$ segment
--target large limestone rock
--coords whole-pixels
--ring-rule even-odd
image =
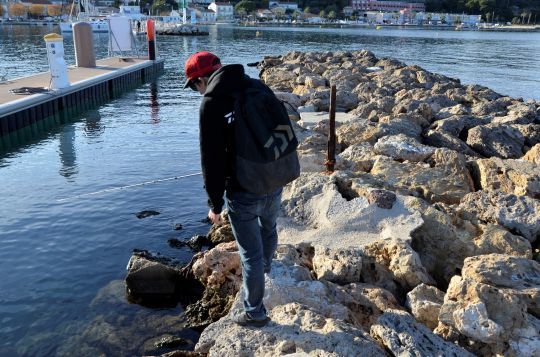
[[[237,325],[229,319],[225,318],[211,325],[203,331],[195,349],[196,352],[207,353],[209,357],[260,356],[278,356],[282,355],[311,356],[381,356],[385,354],[384,350],[365,332],[341,320],[327,317],[298,303],[292,303],[279,306],[270,311],[271,322],[263,328],[244,328]],[[240,303],[231,309],[231,314],[239,314],[242,308]]]
[[[235,240],[231,242],[223,243],[218,245],[214,248],[206,252],[194,263],[192,268],[194,276],[206,287],[212,289],[218,289],[228,293],[235,294],[239,289],[242,283],[241,275],[240,259]]]
[[[537,144],[540,143],[540,124],[529,124],[525,125],[513,125],[513,127],[519,130],[524,137],[525,141],[525,145],[528,147],[532,147]]]
[[[352,283],[360,281],[362,265],[362,253],[360,250],[350,249],[333,249],[328,247],[317,245],[315,248],[313,260],[313,269],[318,279],[322,279],[337,283]]]
[[[537,144],[529,150],[525,155],[523,159],[533,163],[537,165],[538,168],[540,165],[540,144]]]
[[[518,233],[532,242],[536,240],[540,234],[540,202],[526,196],[519,196],[508,194],[498,191],[482,191],[484,190],[467,194],[463,199],[457,209],[458,213],[466,219],[478,219],[485,222],[494,223],[498,224],[514,232]]]
[[[415,122],[414,117],[408,116],[388,116],[380,118],[378,127],[380,133],[379,137],[381,136],[396,135],[402,134],[414,139],[419,139],[422,131],[421,125]]]
[[[474,238],[479,234],[475,226],[470,223],[444,211],[438,207],[429,205],[423,200],[418,199],[410,202],[410,208],[420,212],[424,223],[416,230],[412,234],[412,239],[411,246],[420,256],[423,264],[431,276],[435,278],[439,284],[446,285],[449,281],[451,277],[461,270],[464,259],[475,254]]]
[[[336,134],[339,142],[346,147],[356,144],[360,144],[366,142],[374,145],[377,140],[383,135],[378,128],[376,123],[361,119],[357,119],[339,127],[336,131]]]
[[[201,298],[187,307],[186,314],[190,327],[195,328],[200,330],[209,324],[219,319],[228,313],[234,300],[234,297],[239,290],[242,283],[241,276],[240,258],[237,249],[236,242],[232,242],[222,243],[206,252],[199,253],[195,256],[191,271],[194,278],[201,282],[205,289]]]
[[[483,116],[459,115],[452,115],[443,119],[435,121],[430,127],[431,130],[447,133],[455,137],[462,137],[470,129],[479,125],[488,124],[490,118]],[[454,110],[459,111],[467,111],[466,107],[458,106],[458,108],[453,108]],[[444,115],[439,112],[438,115]],[[453,109],[451,108],[447,108],[448,110]]]
[[[276,91],[292,91],[297,75],[290,70],[285,66],[280,66],[278,67],[268,67],[264,69],[261,73],[261,79],[269,86]]]
[[[499,117],[494,118],[493,123],[517,124],[529,124],[533,123],[536,118],[536,107],[532,104],[528,104],[520,102],[516,103],[511,105],[506,108],[507,112],[508,110],[507,115]]]
[[[509,345],[510,347],[506,353],[506,355],[511,355],[527,357],[534,357],[540,355],[540,319],[537,318],[529,314],[526,315],[527,322],[524,328],[514,330],[514,336],[509,341]]]
[[[439,316],[441,322],[454,328],[462,334],[474,340],[495,345],[509,339],[513,328],[523,328],[525,324],[525,306],[518,297],[507,290],[495,288],[486,284],[482,284],[470,279],[455,276],[450,283]],[[502,305],[506,308],[501,309]]]
[[[222,216],[223,223],[219,225],[213,225],[208,233],[206,238],[214,245],[222,243],[230,242],[235,240],[232,230],[228,216],[225,212]]]
[[[304,82],[305,85],[310,88],[326,87],[327,85],[326,81],[322,76],[318,75],[313,75],[309,76],[306,76]]]
[[[364,268],[362,272],[363,281],[386,288],[395,293],[397,292],[387,285],[391,281],[397,281],[403,289],[410,290],[423,283],[430,284],[435,284],[434,280],[426,271],[417,253],[405,242],[397,240],[388,240],[386,241],[377,241],[363,248],[364,252]]]
[[[423,145],[416,140],[401,134],[393,136],[387,136],[380,138],[374,146],[375,153],[387,156],[399,161],[404,161],[406,160],[416,162],[423,161],[429,157],[435,152],[435,148]]]
[[[406,306],[417,320],[433,330],[438,326],[438,317],[440,309],[444,299],[444,292],[443,292],[435,287],[424,284],[420,284],[407,294]]]
[[[399,163],[388,158],[382,157],[377,158],[370,173],[381,179],[391,188],[404,190],[412,195],[419,195],[431,202],[442,202],[451,204],[459,203],[462,197],[473,190],[472,180],[468,171],[465,166],[465,159],[459,154],[450,150],[441,149],[437,149],[431,158],[433,165],[425,163]]]
[[[266,308],[271,310],[278,306],[284,305],[290,303],[298,303],[331,318],[344,320],[348,319],[349,313],[348,309],[334,298],[325,284],[326,283],[316,280],[312,280],[308,270],[300,266],[290,266],[277,262],[273,265],[271,274],[266,279],[265,297],[264,302]]]
[[[474,157],[479,157],[480,155],[469,147],[464,141],[445,132],[440,131],[436,130],[428,130],[424,135],[424,142],[431,146],[442,148],[446,148],[462,153],[462,154]]]
[[[244,328],[233,323],[229,318],[243,311],[241,293],[237,294],[235,302],[228,315],[204,330],[195,349],[196,352],[206,353],[210,356],[231,356],[246,355],[271,356],[296,353],[311,356],[319,356],[323,353],[329,356],[358,355],[379,355],[384,353],[371,337],[361,329],[351,324],[352,312],[342,303],[345,299],[342,292],[338,298],[333,284],[312,280],[308,269],[301,264],[306,264],[306,254],[310,251],[305,247],[300,249],[289,245],[280,245],[270,273],[266,275],[264,302],[272,322],[262,328]]]
[[[387,290],[370,284],[360,283],[353,283],[343,286],[333,286],[335,293],[339,298],[340,303],[348,307],[352,319],[355,325],[362,328],[367,331],[371,328],[381,314],[388,310],[404,310],[391,292]],[[339,292],[346,293],[340,295]]]
[[[449,332],[454,328],[456,332],[448,334],[448,338],[452,340],[458,338],[472,347],[474,341],[485,344],[482,354],[494,354],[524,356],[535,356],[540,350],[540,343],[538,311],[540,265],[535,261],[503,255],[492,254],[473,257],[466,259],[463,270],[463,277],[455,276],[452,280],[445,296],[443,305],[439,315],[440,324],[437,329],[444,333],[444,325]],[[460,334],[473,341],[468,342],[459,337]]]
[[[348,147],[336,157],[336,169],[341,170],[349,170],[355,172],[361,171],[362,172],[369,172],[373,166],[375,154],[372,146],[368,143],[358,143],[352,145]]]
[[[480,225],[481,234],[474,238],[474,242],[475,247],[473,255],[478,255],[496,253],[503,254],[530,259],[532,258],[532,250],[530,242],[522,236],[512,234],[501,226],[494,224]]]
[[[295,109],[296,109],[302,105],[303,105],[303,101],[302,100],[299,96],[292,93],[284,92],[274,92],[274,93],[279,100],[291,106]]]
[[[522,160],[502,160],[498,158],[477,160],[475,164],[476,174],[482,190],[500,190],[505,193],[519,195],[526,195],[538,199],[540,198],[540,167],[534,163]]]
[[[328,139],[327,135],[315,132],[313,134],[305,137],[299,144],[297,151],[299,158],[302,173],[303,172],[321,172],[325,167],[327,152]]]
[[[461,276],[472,279],[477,282],[501,288],[506,288],[515,290],[515,294],[521,296],[526,305],[529,312],[540,317],[540,263],[526,258],[514,257],[502,254],[488,254],[466,258]]]
[[[475,356],[464,349],[444,340],[430,331],[427,327],[419,323],[409,314],[405,312],[397,310],[386,311],[378,320],[378,324],[371,326],[371,335],[382,343],[394,356],[452,356],[456,357],[467,356]]]
[[[466,143],[479,153],[487,157],[491,157],[494,156],[505,159],[512,158],[519,158],[523,156],[523,148],[525,143],[525,139],[519,130],[511,126],[502,124],[487,124],[489,125],[478,126],[469,130]]]

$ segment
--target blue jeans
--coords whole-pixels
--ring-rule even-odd
[[[244,301],[244,309],[253,319],[261,319],[266,317],[266,311],[263,304],[264,288],[264,273],[270,271],[272,259],[276,249],[278,237],[276,227],[276,220],[280,209],[282,188],[271,194],[261,195],[245,192],[226,192],[228,213],[232,228],[238,247],[242,266]]]

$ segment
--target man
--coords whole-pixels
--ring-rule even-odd
[[[234,132],[235,118],[234,114],[235,102],[235,94],[241,93],[247,88],[257,88],[271,93],[270,89],[258,80],[252,79],[245,74],[243,66],[238,64],[222,66],[218,57],[209,52],[197,52],[188,59],[185,66],[187,81],[184,87],[189,87],[203,95],[200,111],[200,145],[202,170],[210,208],[208,215],[213,224],[221,224],[221,213],[224,203],[223,197],[225,193],[227,207],[232,228],[239,250],[243,273],[244,313],[233,318],[238,325],[262,327],[269,321],[263,302],[264,290],[264,273],[270,271],[271,262],[277,245],[276,219],[280,208],[282,188],[268,194],[258,194],[250,192],[241,186],[236,175],[235,150],[236,144]]]

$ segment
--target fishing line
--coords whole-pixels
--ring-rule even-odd
[[[187,174],[185,175],[166,178],[153,180],[134,184],[117,187],[114,187],[98,191],[82,194],[75,196],[69,197],[67,198],[57,199],[57,202],[63,202],[71,200],[99,194],[122,190],[137,187],[158,183],[162,182],[175,180],[195,176],[202,175],[202,171],[197,173]]]

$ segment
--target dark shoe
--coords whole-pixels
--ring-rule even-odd
[[[232,317],[232,321],[241,326],[263,327],[267,324],[270,319],[266,316],[262,319],[253,319],[248,313],[244,312],[240,314]]]

